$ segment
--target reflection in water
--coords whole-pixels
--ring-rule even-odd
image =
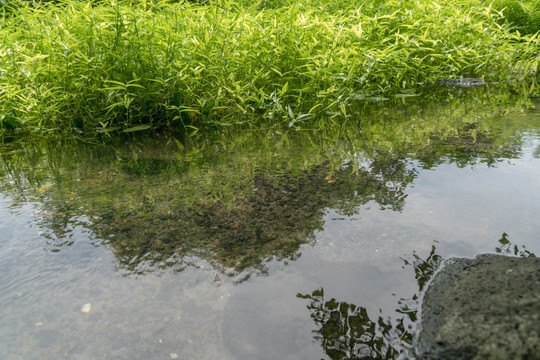
[[[419,295],[426,283],[432,276],[440,264],[441,258],[435,251],[435,245],[427,257],[423,259],[414,252],[411,259],[402,259],[405,266],[413,268],[419,291],[410,299],[400,299],[398,308],[395,312],[405,315],[395,320],[381,316],[372,321],[365,308],[352,304],[333,299],[325,301],[323,288],[317,289],[310,295],[297,294],[299,298],[309,299],[310,303],[307,307],[311,313],[311,317],[320,328],[314,331],[314,339],[320,342],[325,352],[331,360],[356,359],[394,359],[401,355],[408,357],[412,355],[414,323],[417,319],[418,303]]]
[[[326,355],[333,360],[356,359],[394,359],[399,358],[408,359],[414,357],[413,346],[415,327],[415,323],[418,319],[419,301],[420,295],[441,264],[443,258],[436,253],[436,248],[433,244],[431,251],[424,260],[413,251],[411,259],[402,258],[406,269],[412,267],[419,290],[409,299],[400,299],[396,313],[405,315],[394,320],[380,316],[374,321],[370,318],[366,309],[357,305],[345,302],[340,302],[335,299],[325,300],[324,295],[324,289],[320,288],[307,295],[298,294],[297,297],[310,300],[308,307],[312,318],[319,328],[313,331],[313,338],[320,343]],[[535,257],[535,254],[527,250],[522,245],[523,251],[509,241],[507,234],[503,233],[502,237],[498,242],[502,247],[496,246],[495,251],[499,253],[524,257]]]
[[[39,205],[36,213],[52,252],[73,244],[72,229],[81,226],[91,231],[97,243],[106,243],[115,254],[122,268],[139,273],[160,268],[184,268],[187,257],[196,256],[231,274],[251,269],[265,272],[264,262],[271,258],[296,260],[301,245],[314,241],[314,234],[323,227],[324,214],[329,207],[349,216],[358,213],[363,205],[376,203],[383,209],[403,211],[408,188],[414,181],[420,168],[430,168],[447,161],[463,166],[484,162],[491,166],[498,161],[519,156],[522,139],[516,135],[523,128],[532,129],[526,118],[515,117],[510,121],[501,121],[501,116],[521,112],[521,99],[502,115],[488,93],[479,94],[473,102],[457,98],[431,112],[422,104],[412,104],[401,111],[402,119],[395,119],[396,109],[380,109],[379,113],[315,131],[285,130],[273,127],[256,131],[222,131],[206,138],[161,138],[92,144],[71,141],[24,144],[3,152],[0,164],[0,190],[10,194],[14,206],[29,200]]]
[[[414,252],[412,254],[412,259],[402,258],[400,259],[404,262],[405,266],[411,266],[414,270],[415,276],[418,286],[419,291],[423,290],[426,283],[433,275],[435,271],[439,266],[442,260],[441,256],[435,253],[436,247],[432,244],[432,248],[429,254],[425,260],[418,255]]]
[[[440,259],[435,250],[427,257],[432,239],[440,239],[439,255],[459,249],[461,255],[485,250],[485,238],[498,238],[504,229],[513,235],[520,225],[530,226],[516,236],[539,233],[537,224],[530,221],[537,212],[536,160],[525,163],[538,144],[539,121],[517,106],[503,107],[505,114],[479,100],[473,102],[451,101],[434,111],[427,106],[412,107],[397,113],[391,109],[371,117],[349,118],[340,123],[326,122],[320,131],[284,129],[272,125],[254,132],[230,128],[204,137],[179,139],[158,136],[149,139],[129,138],[90,144],[71,140],[12,144],[0,154],[0,231],[0,358],[15,359],[95,358],[134,359],[170,358],[171,353],[187,359],[285,359],[343,357],[402,357],[408,350],[417,307],[415,276],[420,290]],[[265,271],[271,275],[236,284],[252,274]],[[402,252],[412,254],[404,259],[409,274],[400,270]],[[81,313],[81,305],[92,303],[91,313]],[[310,303],[316,326],[304,307]],[[478,188],[496,185],[478,196]],[[516,249],[501,242],[501,251]],[[304,293],[305,300],[296,298],[298,292]],[[517,195],[507,189],[520,187]],[[455,165],[473,168],[458,170]],[[443,163],[434,171],[424,171]]]
[[[394,359],[399,353],[400,341],[404,341],[403,337],[402,326],[392,326],[389,320],[379,317],[375,322],[370,319],[365,308],[344,302],[339,302],[334,299],[324,301],[324,289],[315,290],[311,295],[305,295],[297,294],[299,298],[309,299],[310,303],[307,307],[311,313],[311,317],[320,328],[314,331],[314,339],[320,342],[325,354],[333,360],[352,359]]]
[[[348,212],[378,196],[389,206],[399,209],[403,203],[403,191],[408,181],[407,174],[398,174],[401,178],[397,186],[387,181],[386,177],[366,171],[353,172],[349,169],[338,169],[328,176],[332,171],[326,162],[301,171],[295,175],[289,174],[284,170],[278,175],[258,170],[252,175],[251,189],[242,193],[226,202],[220,199],[207,203],[200,203],[195,211],[179,207],[165,214],[161,212],[154,217],[157,209],[152,205],[142,210],[144,215],[159,219],[162,225],[141,230],[141,213],[114,219],[114,228],[105,230],[123,238],[133,246],[116,248],[117,241],[112,242],[122,259],[140,258],[150,251],[162,258],[151,259],[160,262],[173,254],[187,254],[197,248],[198,255],[217,261],[220,266],[230,267],[235,266],[238,272],[248,267],[255,267],[270,255],[294,259],[300,245],[313,239],[313,232],[322,228],[325,207],[342,207],[343,212]],[[145,239],[153,239],[150,244]]]
[[[503,233],[501,237],[498,241],[500,245],[494,249],[497,251],[495,252],[505,255],[525,257],[536,257],[535,254],[526,249],[522,244],[521,249],[516,245],[511,243],[508,238],[508,234]]]
[[[84,226],[109,245],[124,268],[137,272],[157,267],[183,267],[182,258],[195,255],[213,263],[217,267],[238,272],[248,268],[264,270],[263,262],[270,257],[296,259],[300,245],[313,241],[315,231],[321,229],[326,208],[335,208],[345,215],[355,214],[363,204],[374,201],[384,208],[401,211],[406,197],[405,189],[415,176],[415,171],[406,166],[406,161],[379,154],[361,168],[355,167],[349,161],[338,166],[332,165],[328,156],[320,156],[318,148],[306,147],[304,156],[311,155],[308,160],[294,157],[295,147],[277,148],[280,158],[259,159],[254,151],[252,134],[243,139],[251,149],[247,154],[243,149],[223,155],[221,145],[188,151],[200,153],[199,158],[187,160],[164,140],[161,150],[153,151],[143,142],[136,146],[108,145],[91,146],[78,143],[47,143],[45,147],[30,145],[3,158],[5,177],[11,181],[3,184],[4,190],[21,193],[14,202],[30,199],[39,204],[38,219],[46,231],[43,235],[55,251],[72,244],[71,233],[75,226]],[[300,146],[311,139],[302,138]]]

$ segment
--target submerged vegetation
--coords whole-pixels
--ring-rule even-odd
[[[403,1],[394,0],[358,2],[350,0],[322,1],[262,0],[258,2],[220,0],[195,2],[85,2],[74,0],[42,3],[4,0],[2,4],[0,30],[0,132],[61,132],[90,133],[118,131],[129,132],[161,127],[192,131],[209,125],[279,123],[291,126],[317,121],[322,126],[333,118],[345,119],[365,102],[395,95],[403,97],[430,92],[437,80],[464,77],[480,78],[487,82],[498,82],[524,94],[537,94],[540,39],[532,20],[527,22],[528,33],[515,31],[520,21],[511,19],[504,2],[493,4],[479,0]]]
[[[226,128],[211,134],[207,132],[180,139],[161,136],[149,139],[143,136],[98,143],[82,143],[74,140],[15,143],[0,159],[0,190],[9,195],[13,204],[34,202],[42,233],[53,253],[73,244],[75,227],[89,229],[98,243],[106,243],[116,256],[120,268],[137,273],[172,267],[181,270],[195,258],[204,260],[231,276],[264,270],[268,259],[295,260],[301,252],[301,246],[313,242],[317,231],[322,229],[328,208],[349,217],[361,212],[365,205],[401,212],[406,205],[407,191],[421,169],[449,162],[461,166],[474,166],[480,163],[493,167],[498,161],[519,157],[523,142],[520,131],[539,131],[540,123],[524,113],[520,97],[510,98],[473,88],[441,105],[427,105],[421,101],[388,112],[382,111],[360,119],[348,119],[343,125],[308,131],[283,131],[278,126],[249,131]]]

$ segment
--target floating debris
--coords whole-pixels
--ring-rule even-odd
[[[498,84],[496,83],[490,83],[486,82],[481,79],[471,78],[460,78],[458,79],[441,79],[436,81],[437,84],[446,86],[467,87],[472,87],[481,85],[492,84]]]
[[[81,312],[85,313],[89,313],[91,311],[92,307],[91,303],[87,303],[87,304],[82,305],[81,310]]]
[[[170,356],[171,359],[177,359],[178,357],[179,356],[175,353],[171,353]]]

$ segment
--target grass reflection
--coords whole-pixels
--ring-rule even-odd
[[[307,307],[311,313],[311,317],[320,328],[314,331],[314,339],[320,342],[326,355],[333,360],[356,359],[394,359],[400,352],[398,346],[393,343],[401,338],[403,334],[398,326],[394,327],[391,323],[381,317],[374,321],[370,319],[366,309],[346,302],[339,302],[334,299],[324,300],[324,289],[320,288],[309,295],[296,295],[301,298],[311,300]]]
[[[414,252],[409,256],[402,258],[405,269],[412,269],[418,286],[417,292],[409,299],[401,298],[395,311],[399,315],[395,320],[381,313],[376,319],[369,316],[366,308],[350,303],[339,301],[333,298],[329,300],[325,299],[323,288],[317,289],[310,294],[297,294],[298,298],[309,300],[307,308],[318,329],[313,331],[313,338],[319,342],[325,353],[331,360],[360,359],[374,359],[381,360],[414,358],[414,340],[420,304],[420,297],[428,283],[442,263],[443,259],[436,251],[435,244],[425,259]],[[494,250],[505,255],[525,257],[536,257],[533,253],[510,242],[507,233],[503,234]]]
[[[406,268],[413,268],[418,286],[418,292],[410,299],[400,299],[396,313],[404,315],[394,320],[382,314],[375,319],[370,318],[366,308],[350,303],[337,301],[336,299],[325,300],[323,288],[317,289],[311,294],[300,294],[296,296],[311,301],[307,306],[312,318],[319,328],[313,331],[313,336],[321,345],[326,355],[333,360],[358,359],[374,359],[381,360],[396,359],[401,355],[408,359],[413,353],[413,343],[415,324],[417,318],[419,294],[441,263],[441,257],[437,253],[434,245],[425,260],[413,252],[412,258],[402,258]]]
[[[36,213],[51,249],[56,251],[73,243],[73,227],[80,226],[90,230],[97,243],[105,243],[115,254],[121,268],[138,273],[174,266],[181,270],[185,258],[196,256],[213,264],[216,268],[235,274],[244,271],[265,271],[264,263],[270,258],[297,259],[301,245],[315,241],[315,233],[322,228],[325,213],[329,207],[345,215],[355,215],[364,204],[374,203],[385,209],[401,211],[405,205],[408,186],[413,183],[420,168],[430,168],[449,161],[463,167],[485,162],[490,166],[503,159],[519,157],[521,149],[521,132],[538,128],[523,113],[522,99],[512,99],[470,89],[475,98],[455,96],[442,105],[411,103],[403,107],[396,105],[375,107],[366,115],[359,108],[357,116],[340,123],[329,123],[315,131],[307,131],[298,124],[292,128],[270,127],[258,130],[234,129],[218,131],[210,136],[179,138],[160,136],[143,139],[134,137],[92,144],[72,140],[24,143],[3,148],[0,164],[0,190],[11,199],[13,206],[27,202],[36,203]]]

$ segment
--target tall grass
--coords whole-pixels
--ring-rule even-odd
[[[156,126],[195,128],[208,124],[256,123],[260,121],[282,121],[292,124],[323,115],[344,116],[353,104],[375,95],[422,91],[421,85],[444,78],[465,77],[482,77],[488,81],[507,82],[519,91],[536,92],[538,76],[530,77],[538,69],[540,41],[538,35],[526,36],[513,32],[506,24],[500,25],[501,13],[475,0],[407,1],[374,1],[359,5],[353,0],[342,0],[329,4],[321,0],[309,0],[301,3],[290,0],[264,0],[252,5],[220,0],[206,4],[139,1],[134,3],[88,3],[69,0],[58,3],[20,5],[4,12],[0,27],[0,124],[2,130],[20,128],[38,132],[72,130],[82,132],[136,131]]]
[[[537,34],[540,30],[540,0],[496,0],[493,5],[495,9],[501,12],[502,17],[500,23],[505,22],[513,29],[526,34]]]

